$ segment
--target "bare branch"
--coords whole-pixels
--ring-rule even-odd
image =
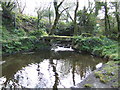
[[[60,12],[60,15],[66,10],[70,7],[68,7],[64,9]]]
[[[58,6],[58,9],[60,7],[65,0],[62,0]]]
[[[19,3],[18,0],[15,0],[19,10],[19,13],[23,13],[24,10],[26,6],[26,1],[24,6],[23,7],[22,9],[22,7],[21,0]]]
[[[72,17],[68,11],[66,11],[66,12],[71,20],[74,21]]]
[[[23,12],[24,11],[26,6],[26,1],[25,4],[22,10],[21,11],[22,14]]]

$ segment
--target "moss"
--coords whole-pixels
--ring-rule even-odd
[[[84,84],[84,87],[90,88],[94,86],[91,84]]]
[[[118,70],[119,68],[117,64],[120,62],[118,61],[110,61],[107,63],[106,64],[102,69],[101,71],[96,71],[95,74],[96,78],[99,78],[102,83],[107,83],[112,82],[113,86],[114,87],[118,87],[119,84],[117,80],[118,78]]]
[[[113,83],[112,87],[116,88],[120,87],[120,81]]]
[[[95,74],[96,78],[100,78],[102,75],[100,71],[99,71],[95,72]]]
[[[100,77],[100,81],[103,83],[107,83],[109,81],[109,77],[105,75],[102,75],[102,77]]]

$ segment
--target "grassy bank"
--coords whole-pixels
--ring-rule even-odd
[[[79,37],[74,37],[74,38],[73,42],[74,40],[73,44],[74,42],[73,47],[74,48],[82,52],[86,52],[95,55],[93,56],[98,56],[110,59],[116,60],[120,60],[120,58],[118,54],[118,48],[119,50],[118,43],[118,42],[107,38],[103,36],[97,37],[93,36],[95,37],[89,37],[77,36]]]
[[[39,50],[44,49],[49,49],[50,48],[49,44],[46,43],[41,40],[40,40],[33,36],[29,37],[21,38],[17,40],[13,40],[5,42],[3,42],[2,47],[2,54],[10,54],[23,51]]]
[[[1,31],[2,29],[2,38],[0,38],[0,42],[2,43],[2,52],[0,52],[0,53],[4,55],[7,54],[12,54],[17,52],[26,51],[34,50],[45,49],[49,49],[50,47],[49,45],[41,40],[39,40],[40,37],[48,34],[45,32],[46,31],[42,29],[38,30],[34,30],[27,32],[23,29],[22,28],[16,29],[9,28],[11,29],[12,31],[7,30],[5,27],[6,26],[4,26],[0,28]]]
[[[30,16],[23,15],[19,14],[16,14],[16,22],[14,24],[16,25],[13,25],[9,24],[14,22],[11,22],[5,18],[3,16],[3,23],[1,27],[0,25],[0,30],[2,37],[1,39],[0,37],[0,41],[2,44],[2,52],[0,52],[0,53],[4,55],[5,54],[10,54],[23,51],[37,50],[42,49],[46,49],[44,48],[48,49],[49,47],[50,46],[41,40],[38,39],[42,36],[46,36],[47,34],[45,28],[41,27],[39,29],[35,26],[37,26],[37,18]]]

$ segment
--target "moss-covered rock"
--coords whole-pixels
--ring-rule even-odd
[[[97,78],[99,78],[102,83],[107,83],[111,84],[111,86],[115,87],[113,86],[117,87],[115,86],[119,87],[118,78],[119,80],[118,71],[120,67],[118,64],[119,63],[120,63],[119,61],[110,61],[106,64],[105,65],[101,70],[95,72],[96,79]]]
[[[84,84],[84,87],[88,88],[92,88],[94,86],[91,84]]]

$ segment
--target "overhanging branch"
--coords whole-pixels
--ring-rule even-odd
[[[59,8],[65,0],[62,0],[58,6],[57,7]]]
[[[70,7],[68,7],[64,9],[60,12],[60,15],[66,10]]]

